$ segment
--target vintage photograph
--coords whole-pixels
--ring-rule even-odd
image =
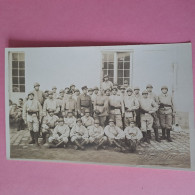
[[[7,158],[19,160],[42,160],[66,162],[108,164],[126,166],[136,166],[158,168],[166,168],[194,170],[194,160],[195,148],[193,88],[191,43],[166,44],[113,46],[45,48],[5,48],[6,122],[6,132]]]

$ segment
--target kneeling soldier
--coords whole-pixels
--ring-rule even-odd
[[[88,144],[88,131],[82,124],[82,120],[79,118],[78,117],[76,125],[72,128],[70,133],[71,141],[72,142],[76,145],[75,148],[76,149],[80,149],[84,150],[84,148],[85,150],[84,145]]]
[[[125,138],[125,136],[124,131],[123,131],[118,127],[114,124],[114,120],[113,119],[109,119],[109,125],[106,126],[104,130],[106,136],[107,136],[109,144],[111,145],[115,145],[117,147],[116,149],[120,148],[118,149],[123,152],[125,151],[125,147],[124,149],[123,145]]]
[[[67,124],[68,125],[70,129],[72,129],[74,125],[75,127],[76,123],[76,119],[73,115],[73,114],[72,110],[68,110],[68,113],[67,118],[64,118],[65,124]]]
[[[88,127],[89,135],[89,142],[92,143],[97,144],[96,150],[97,148],[97,150],[107,142],[107,138],[108,137],[104,136],[104,131],[102,127],[100,126],[99,125],[100,121],[97,119],[96,118],[95,123],[93,126]]]
[[[82,117],[81,118],[83,125],[87,128],[92,125],[94,125],[94,120],[90,115],[90,110],[89,109],[85,109],[85,115]]]
[[[58,116],[54,115],[54,110],[49,109],[48,111],[48,115],[47,115],[43,118],[42,125],[42,135],[43,139],[42,144],[44,144],[48,141],[48,137],[53,134],[54,129],[58,120],[59,120]]]
[[[131,152],[135,152],[136,150],[137,143],[141,140],[143,136],[141,131],[137,126],[136,128],[135,123],[132,119],[132,121],[130,121],[130,126],[127,126],[124,131],[127,143],[128,146]]]
[[[58,124],[54,129],[53,134],[48,140],[51,145],[49,146],[52,147],[58,147],[62,145],[63,145],[65,148],[68,142],[68,138],[70,134],[70,130],[68,126],[69,125],[64,124],[64,120],[65,119],[61,118],[58,120]]]

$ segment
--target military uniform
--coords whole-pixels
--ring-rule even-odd
[[[76,119],[73,115],[72,117],[66,116],[68,117],[64,118],[65,125],[66,123],[69,127],[71,130],[76,124]]]
[[[105,90],[110,89],[111,90],[113,86],[113,83],[112,82],[108,80],[109,81],[106,81],[102,82],[101,89]]]
[[[90,109],[90,112],[92,112],[92,103],[91,98],[90,96],[86,94],[85,96],[85,94],[81,94],[77,99],[77,108],[79,112],[83,114],[85,113],[85,109],[88,109],[86,108]]]
[[[83,124],[86,128],[90,126],[94,125],[94,119],[90,116],[86,117],[88,116],[85,116],[81,117],[81,119]]]
[[[44,96],[42,91],[40,90],[35,90],[33,91],[34,95],[34,99],[38,100],[39,101],[42,106],[44,101]],[[41,85],[39,83],[35,83],[34,86],[34,87],[39,86]]]
[[[75,114],[72,114],[76,116],[77,110],[77,105],[76,101],[72,98],[68,97],[70,98],[65,100],[64,98],[62,105],[62,112],[65,112],[65,117],[67,117],[68,111],[69,110],[73,110],[71,111]]]

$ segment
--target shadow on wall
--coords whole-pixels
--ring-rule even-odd
[[[189,113],[187,112],[177,112],[176,116],[175,117],[175,123],[180,125],[183,130],[189,130]]]

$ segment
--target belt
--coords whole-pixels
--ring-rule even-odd
[[[81,105],[81,107],[84,107],[87,108],[91,106],[85,106]]]
[[[26,112],[30,115],[37,114],[37,112],[28,112],[30,111]]]
[[[104,106],[104,104],[97,104],[97,106]]]
[[[121,109],[121,107],[118,107],[110,106],[110,109],[114,110],[115,109]]]

